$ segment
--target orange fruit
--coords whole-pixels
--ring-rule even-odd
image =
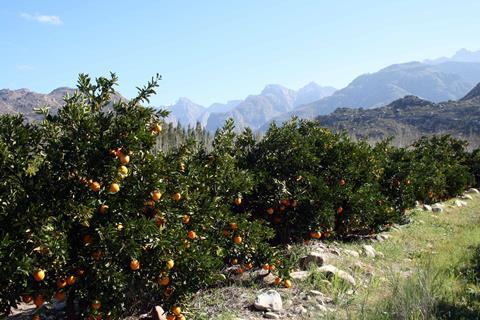
[[[230,227],[232,230],[236,230],[238,227],[236,223],[230,223]]]
[[[85,235],[84,235],[82,239],[84,243],[85,244],[87,245],[92,243],[93,239],[91,235],[87,234]]]
[[[278,277],[276,277],[274,281],[274,284],[278,286],[279,285],[281,284],[281,279]]]
[[[45,276],[45,271],[43,270],[36,270],[35,272],[34,270],[33,276],[35,280],[39,282],[44,280]]]
[[[129,155],[127,155],[121,154],[119,157],[121,163],[125,165],[129,163],[130,162],[130,158]]]
[[[58,278],[56,282],[57,288],[60,289],[61,289],[67,286],[67,283],[65,279],[63,278]]]
[[[243,268],[239,268],[235,271],[239,274],[240,274],[244,273],[244,269]]]
[[[177,320],[186,320],[186,318],[183,314],[179,314],[181,315],[177,316]]]
[[[22,301],[25,303],[30,303],[33,299],[31,295],[23,295],[22,297]]]
[[[310,234],[311,238],[318,239],[322,238],[321,237],[321,233],[319,232],[311,232]]]
[[[171,259],[167,261],[166,264],[167,269],[172,269],[174,266],[174,261]]]
[[[245,265],[245,269],[248,270],[252,269],[253,268],[253,264],[252,263],[248,263]]]
[[[238,236],[235,236],[233,240],[236,245],[237,243],[237,245],[241,243],[242,241],[242,237]]]
[[[140,269],[140,262],[136,259],[132,259],[130,263],[130,266],[131,270],[135,271]]]
[[[106,211],[109,207],[107,205],[103,204],[102,203],[98,209],[98,211],[101,215],[105,214]]]
[[[127,175],[128,173],[128,168],[125,166],[123,165],[118,168],[118,173],[122,175]]]
[[[163,286],[167,286],[170,282],[170,281],[169,277],[165,276],[163,278],[162,276],[159,280],[159,284]]]
[[[194,231],[189,231],[187,234],[188,238],[190,238],[192,240],[196,238],[196,232]]]
[[[174,306],[171,308],[171,312],[177,316],[179,316],[181,313],[181,308],[178,306]]]
[[[430,190],[427,194],[429,198],[433,198],[433,192],[431,191]]]
[[[34,304],[35,304],[37,308],[39,308],[44,304],[45,300],[43,296],[41,295],[37,295],[34,299]]]
[[[112,183],[110,186],[109,191],[112,193],[117,193],[120,189],[120,188],[119,184],[115,183]]]
[[[57,291],[55,294],[55,299],[58,301],[63,301],[65,298],[65,293],[61,291]]]
[[[66,281],[68,285],[73,285],[76,281],[76,277],[72,275],[69,276],[69,278],[68,276]]]
[[[286,281],[285,279],[284,286],[286,288],[290,288],[292,287],[292,283],[291,281],[287,279]]]
[[[101,187],[100,183],[96,182],[92,182],[90,186],[91,190],[95,192],[98,192],[101,188]]]
[[[190,221],[190,216],[188,215],[184,215],[182,219],[182,220],[184,224],[188,224]]]
[[[152,192],[152,200],[155,201],[159,201],[162,195],[158,190],[156,190]]]
[[[266,210],[266,211],[268,215],[272,215],[274,213],[274,209],[271,207]]]
[[[234,200],[235,205],[239,206],[242,202],[242,198],[238,197]]]
[[[94,310],[99,310],[101,307],[101,302],[98,300],[94,300],[91,304],[91,308]]]
[[[337,208],[337,212],[338,214],[342,214],[343,212],[343,206],[342,208],[341,206]]]
[[[262,267],[263,270],[268,271],[270,267],[269,264],[264,264]]]
[[[162,125],[159,123],[155,123],[152,127],[152,129],[151,129],[154,133],[159,134],[162,130]]]
[[[176,192],[173,196],[173,200],[178,201],[180,201],[182,197],[180,193],[177,192],[177,194]]]
[[[176,316],[172,314],[168,314],[166,317],[166,320],[176,320]]]

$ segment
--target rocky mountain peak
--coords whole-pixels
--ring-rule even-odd
[[[474,99],[479,99],[480,97],[480,83],[478,83],[470,92],[461,99],[461,101],[464,101]]]

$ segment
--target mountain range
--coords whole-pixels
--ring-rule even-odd
[[[319,116],[316,118],[322,126],[327,127],[336,132],[345,132],[357,139],[366,139],[372,141],[376,141],[392,136],[394,144],[404,146],[423,135],[442,134],[450,134],[456,137],[469,141],[471,147],[478,147],[480,143],[480,82],[461,99],[436,103],[411,95],[398,99],[383,107],[368,109],[340,108],[328,115]]]
[[[460,99],[480,81],[480,51],[470,51],[461,49],[451,57],[390,65],[376,72],[358,76],[343,89],[337,90],[333,87],[321,86],[313,82],[296,91],[276,84],[267,85],[259,94],[247,96],[244,100],[233,100],[226,103],[215,103],[208,107],[201,106],[185,98],[180,98],[175,104],[161,107],[172,111],[167,121],[193,126],[198,122],[212,132],[222,125],[230,117],[235,120],[237,131],[247,127],[261,131],[266,130],[272,121],[280,123],[294,116],[309,119],[328,114],[339,108],[374,108],[386,105],[405,96],[415,96],[433,103]],[[26,89],[13,90],[5,89],[0,91],[0,113],[23,113],[28,119],[35,120],[39,118],[32,109],[44,105],[50,105],[54,112],[63,104],[63,94],[73,92],[73,89],[63,87],[46,94],[35,93]]]

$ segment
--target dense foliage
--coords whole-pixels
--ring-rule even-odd
[[[188,294],[221,281],[227,271],[241,272],[262,267],[276,273],[284,280],[288,278],[288,264],[277,252],[275,245],[300,240],[347,237],[374,232],[405,219],[405,210],[414,206],[416,200],[429,203],[457,195],[480,178],[479,151],[467,153],[465,143],[447,136],[423,138],[408,148],[394,148],[386,141],[373,146],[363,142],[353,142],[345,135],[334,134],[314,122],[293,120],[280,127],[273,125],[262,139],[256,139],[250,129],[239,135],[234,134],[234,123],[230,121],[210,139],[199,128],[190,130],[176,141],[172,129],[161,130],[167,112],[143,106],[158,84],[155,77],[133,100],[110,103],[117,77],[99,78],[94,84],[87,75],[80,75],[77,94],[65,98],[66,105],[54,116],[45,109],[40,110],[45,116],[41,123],[27,125],[20,116],[2,116],[0,123],[0,307],[4,314],[21,301],[36,303],[40,315],[44,301],[66,300],[68,316],[72,318],[119,318],[133,308],[153,302],[161,304],[168,310],[170,319],[184,319],[180,305]],[[177,148],[165,152],[167,144],[178,144]]]

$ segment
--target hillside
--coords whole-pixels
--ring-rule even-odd
[[[449,101],[437,103],[422,99],[415,96],[407,96],[397,100],[383,107],[372,109],[366,109],[340,108],[331,114],[317,117],[321,124],[332,129],[337,132],[345,131],[357,138],[366,138],[372,140],[377,140],[392,136],[397,144],[403,145],[423,135],[446,133],[469,140],[475,146],[479,144],[480,128],[480,83],[461,99],[456,101]]]

